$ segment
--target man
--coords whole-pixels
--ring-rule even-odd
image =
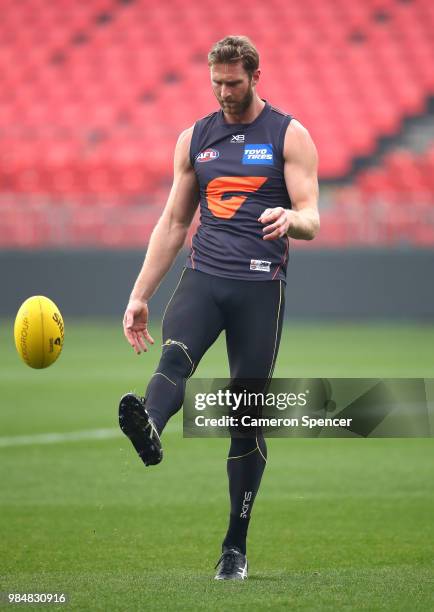
[[[317,166],[316,149],[306,129],[290,116],[272,107],[255,92],[260,76],[258,53],[249,39],[243,36],[228,36],[214,45],[208,56],[212,87],[221,109],[200,120],[180,135],[174,154],[174,181],[166,206],[152,234],[144,263],[133,289],[124,317],[124,334],[138,355],[154,342],[148,330],[148,302],[183,245],[197,207],[200,201],[201,223],[192,241],[191,251],[180,279],[163,317],[163,349],[159,364],[149,383],[144,400],[132,394],[125,395],[120,402],[120,424],[146,466],[156,464],[162,460],[160,436],[169,418],[181,408],[187,379],[193,374],[202,356],[225,329],[231,380],[246,379],[270,380],[279,347],[284,308],[284,289],[289,238],[312,240],[319,229]],[[227,465],[231,508],[228,530],[223,542],[216,579],[245,579],[247,575],[246,540],[250,516],[267,458],[266,445],[261,431],[242,437],[232,435]]]

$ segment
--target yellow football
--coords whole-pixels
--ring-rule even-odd
[[[36,369],[46,368],[56,361],[62,350],[64,339],[64,325],[62,315],[54,302],[45,296],[31,296],[23,303],[17,313],[14,326],[15,345],[18,353],[24,362],[29,366]]]

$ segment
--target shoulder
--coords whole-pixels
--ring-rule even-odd
[[[193,135],[194,125],[192,125],[192,126],[181,132],[178,137],[178,142],[177,140],[176,146],[185,146],[186,144],[190,144],[191,140],[191,138]]]
[[[312,141],[311,137],[307,129],[296,119],[292,119],[287,127],[285,140],[291,142],[302,142]]]
[[[194,130],[194,126],[192,126],[184,130],[179,134],[176,147],[182,147],[190,144],[192,136]]]
[[[182,131],[180,134],[179,134],[175,148],[175,153],[174,157],[175,165],[179,167],[188,167],[190,164],[190,147],[193,133],[194,129],[194,125]]]
[[[199,125],[208,123],[216,119],[219,114],[219,111],[214,111],[202,117],[197,120],[195,125]]]
[[[278,117],[291,120],[292,119],[292,115],[288,113],[277,107],[270,104],[270,108],[271,114],[275,116],[276,117]]]
[[[308,130],[296,119],[292,119],[287,127],[284,142],[284,156],[286,160],[290,159],[309,158],[317,159],[317,150]]]
[[[205,134],[212,130],[217,126],[218,122],[219,113],[218,111],[214,111],[198,119],[195,123],[193,127],[193,138],[195,139],[200,138],[202,134]]]
[[[178,138],[176,146],[180,148],[186,147],[189,148],[195,132],[199,128],[201,128],[210,123],[214,121],[218,114],[218,112],[212,112],[196,121],[195,124],[181,132]]]
[[[188,153],[191,166],[194,166],[194,161],[196,153],[199,152],[203,139],[206,139],[209,134],[215,129],[217,120],[219,113],[215,111],[197,120],[193,126],[182,132],[178,139],[178,143],[181,148]]]

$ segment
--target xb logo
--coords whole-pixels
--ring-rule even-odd
[[[243,144],[245,140],[245,135],[243,134],[239,134],[237,135],[232,135],[230,142],[232,143],[236,143]]]

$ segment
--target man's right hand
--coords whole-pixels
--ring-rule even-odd
[[[153,344],[155,343],[148,330],[148,318],[149,312],[147,302],[142,300],[134,299],[129,302],[124,315],[123,322],[124,335],[137,354],[140,354],[142,350],[146,352],[148,349],[146,342]]]

